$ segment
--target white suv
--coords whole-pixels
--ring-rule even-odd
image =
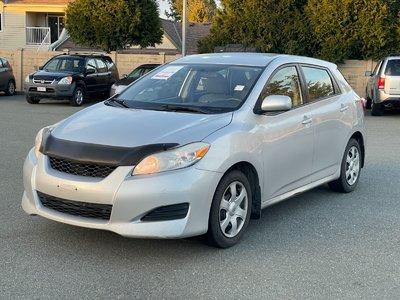
[[[364,74],[369,77],[370,77],[366,87],[366,92],[367,108],[371,108],[371,114],[374,116],[383,116],[385,107],[386,108],[400,107],[400,56],[388,56],[377,63],[373,72],[368,71]]]

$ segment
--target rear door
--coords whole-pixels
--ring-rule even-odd
[[[86,89],[87,94],[95,94],[97,91],[98,81],[97,76],[98,78],[98,74],[96,62],[94,58],[89,58],[87,61],[86,66],[86,70],[94,70],[94,73],[85,75],[85,79]]]
[[[338,170],[351,129],[352,123],[352,112],[354,104],[353,93],[342,93],[333,75],[328,68],[309,65],[303,65],[301,66],[306,92],[306,101],[311,111],[312,121],[312,125],[315,134],[314,145],[314,151],[312,169],[312,181],[317,181],[328,176],[332,175]]]
[[[98,83],[97,91],[102,93],[106,93],[110,89],[111,85],[110,83],[111,81],[111,73],[108,69],[104,61],[100,58],[96,58],[96,61],[98,73],[97,83]]]

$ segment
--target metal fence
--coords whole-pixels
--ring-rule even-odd
[[[26,30],[26,44],[29,45],[50,45],[51,40],[50,39],[50,28],[48,27],[27,27]]]

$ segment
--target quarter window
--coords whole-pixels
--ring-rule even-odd
[[[273,95],[285,95],[290,97],[292,101],[292,106],[295,107],[301,105],[303,102],[300,86],[300,83],[298,73],[296,67],[292,66],[290,67],[285,67],[276,72],[269,81],[262,95],[262,99],[268,96]]]
[[[333,85],[332,80],[329,74],[326,70],[317,68],[307,67],[302,67],[305,79],[309,97],[309,101],[311,101],[322,98],[331,96],[335,94]]]

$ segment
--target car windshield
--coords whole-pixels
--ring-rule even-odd
[[[212,113],[221,113],[235,110],[242,105],[262,71],[261,67],[243,66],[219,65],[206,64],[202,65],[179,65],[176,64],[172,65],[166,65],[151,73],[145,76],[118,95],[116,100],[120,103],[124,103],[126,107],[142,109],[159,110],[165,110],[185,112]]]
[[[44,70],[52,72],[54,71],[61,72],[83,72],[84,63],[85,65],[84,59],[80,58],[70,57],[56,57],[47,63],[43,68]]]

